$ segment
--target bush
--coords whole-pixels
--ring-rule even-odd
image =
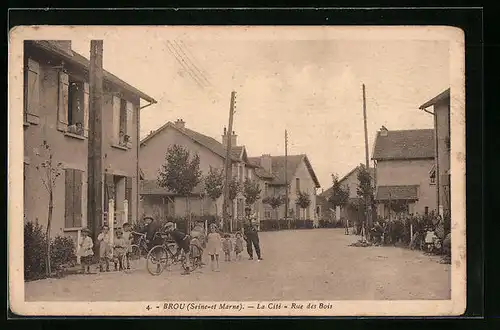
[[[24,226],[24,272],[25,280],[31,280],[43,278],[46,276],[46,254],[47,240],[44,227],[36,223],[30,222],[26,222]],[[70,265],[76,260],[74,243],[72,239],[68,237],[56,236],[51,242],[51,270],[54,272],[58,270],[61,266]]]
[[[24,226],[24,274],[25,280],[37,279],[45,277],[46,261],[46,236],[42,226],[37,223],[27,222]]]
[[[75,249],[75,245],[73,241],[70,237],[57,236],[51,243],[51,267],[53,270],[57,269],[61,266],[74,264],[76,260]]]

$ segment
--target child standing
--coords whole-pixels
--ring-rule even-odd
[[[216,226],[212,224],[210,227],[210,232],[207,236],[207,245],[206,249],[211,258],[211,267],[212,271],[219,271],[219,255],[221,251],[222,247],[221,246],[221,237],[217,230]],[[216,269],[214,266],[214,261],[216,264]]]
[[[234,249],[236,256],[236,258],[237,260],[241,260],[241,254],[243,251],[243,241],[241,232],[237,232],[236,235],[235,245]]]
[[[231,261],[232,242],[229,234],[225,234],[222,243],[222,248],[224,252],[225,256],[225,261]]]
[[[130,224],[128,223],[124,223],[123,226],[123,237],[125,241],[126,247],[126,269],[130,269],[130,255],[132,251],[131,248],[133,237]]]
[[[93,242],[90,236],[90,231],[86,228],[84,228],[81,233],[82,236],[79,243],[79,248],[77,254],[80,258],[82,269],[82,273],[90,274],[90,266],[92,262],[93,252],[92,247],[93,249]]]
[[[109,227],[107,225],[103,225],[101,233],[98,236],[99,245],[100,267],[100,271],[103,272],[104,270],[104,266],[106,267],[104,271],[109,271],[109,260],[111,256],[110,235],[109,231]]]
[[[115,271],[119,270],[122,271],[123,269],[123,258],[127,250],[127,244],[125,239],[124,239],[122,230],[119,228],[116,232],[116,236],[114,240],[114,249],[113,251]]]

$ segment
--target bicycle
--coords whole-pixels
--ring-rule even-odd
[[[163,240],[162,244],[154,246],[149,252],[147,258],[147,266],[148,272],[152,275],[157,276],[161,274],[167,266],[171,266],[173,264],[181,263],[182,268],[186,271],[190,270],[192,271],[201,266],[201,258],[202,250],[197,246],[190,243],[190,248],[189,255],[186,257],[184,250],[178,246],[173,240],[166,240],[169,236],[168,234],[160,233],[156,233],[154,237],[160,236]],[[188,268],[188,259],[191,266]],[[189,239],[191,243],[191,237],[185,237]],[[172,249],[176,249],[175,253]]]
[[[139,239],[134,239],[132,244],[129,247],[129,251],[121,257],[120,261],[123,266],[123,270],[125,273],[129,273],[136,269],[138,269],[141,257],[146,258],[149,251],[147,242],[146,238],[146,234],[142,233],[135,232],[131,232],[132,235],[139,236]]]

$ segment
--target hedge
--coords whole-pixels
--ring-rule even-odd
[[[24,226],[24,274],[25,280],[41,279],[46,277],[46,255],[47,239],[45,229],[37,223],[30,222],[26,222]],[[71,238],[62,236],[57,236],[51,240],[51,269],[53,273],[58,271],[62,266],[71,265],[76,263],[75,244]]]

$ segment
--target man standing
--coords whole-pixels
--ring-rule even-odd
[[[249,253],[249,260],[253,260],[253,253],[252,244],[254,248],[259,261],[262,260],[259,240],[258,231],[256,226],[253,222],[251,216],[250,217],[251,208],[247,206],[245,209],[245,219],[244,234],[244,238],[246,242],[247,250],[248,255]]]

